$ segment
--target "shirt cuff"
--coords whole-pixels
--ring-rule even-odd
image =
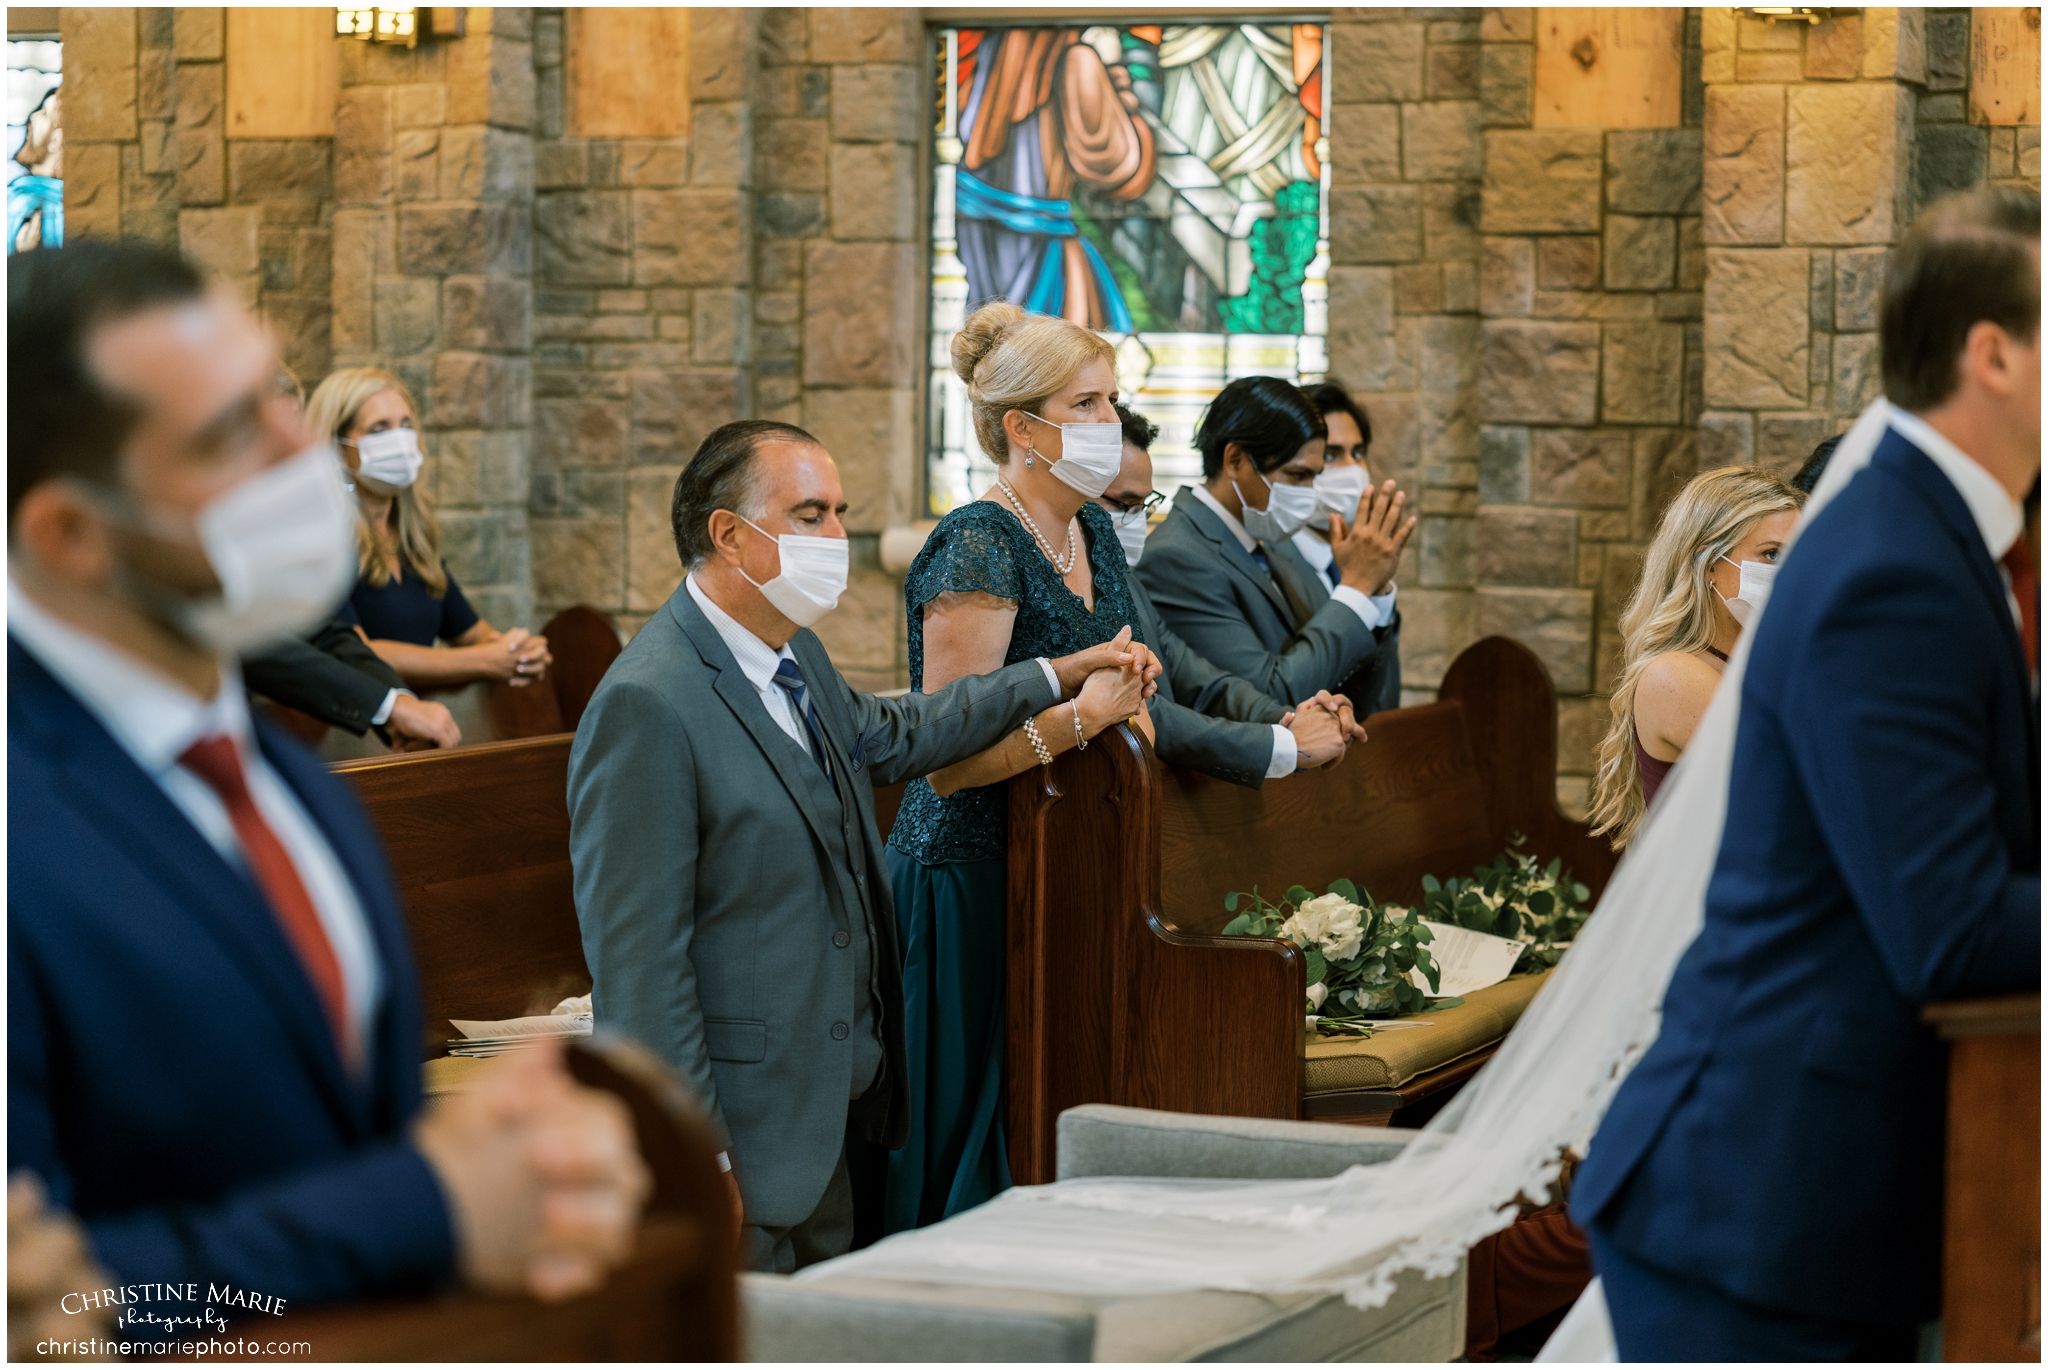
[[[728,1151],[720,1151],[715,1158],[721,1173],[730,1173],[732,1166]]]
[[[1264,777],[1268,779],[1276,779],[1291,775],[1298,767],[1298,745],[1291,731],[1284,726],[1275,723],[1272,727],[1274,738],[1273,753]]]
[[[387,724],[395,707],[396,700],[401,695],[415,697],[412,691],[399,688],[389,690],[378,710],[370,720],[371,726],[383,726]]]
[[[1351,609],[1369,629],[1376,630],[1391,623],[1398,586],[1391,585],[1383,595],[1369,596],[1351,586],[1340,585],[1332,591],[1331,598]]]
[[[1055,703],[1060,700],[1063,694],[1057,674],[1053,667],[1046,658],[1038,657],[1036,659],[1044,674],[1052,693]]]

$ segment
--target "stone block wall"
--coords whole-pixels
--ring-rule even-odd
[[[845,490],[854,566],[849,592],[817,630],[848,679],[867,689],[908,684],[902,582],[879,565],[878,545],[884,528],[911,520],[921,508],[922,428],[919,405],[926,324],[926,255],[931,209],[924,165],[935,81],[924,23],[915,9],[780,9],[758,10],[760,66],[754,153],[754,413],[808,428],[835,455]]]
[[[403,378],[418,402],[428,465],[423,477],[437,502],[447,562],[480,614],[499,628],[535,624],[534,568],[539,564],[528,523],[527,470],[531,410],[532,250],[535,90],[531,9],[474,8],[462,38],[405,48],[343,43],[333,149],[332,347],[335,366],[381,365]]]
[[[1606,714],[1606,690],[1619,666],[1618,614],[1634,587],[1643,549],[1672,494],[1696,471],[1702,347],[1701,146],[1697,11],[1686,16],[1680,128],[1534,127],[1532,94],[1537,10],[1487,11],[1482,86],[1486,116],[1479,275],[1479,460],[1473,636],[1516,636],[1544,659],[1560,697],[1559,798],[1573,811],[1583,807]]]
[[[570,13],[536,10],[534,61],[536,79],[533,462],[526,489],[533,529],[533,589],[537,618],[581,602],[609,613],[629,637],[682,580],[669,514],[674,479],[706,432],[749,413],[752,283],[752,115],[756,12],[742,9],[689,10],[688,71],[676,97],[690,101],[689,133],[681,137],[581,137],[574,126],[568,98]]]
[[[1332,14],[1329,371],[1358,397],[1374,423],[1369,462],[1375,479],[1399,481],[1420,521],[1400,569],[1404,701],[1427,702],[1455,654],[1475,637],[1475,540],[1479,477],[1479,214],[1483,151],[1481,11],[1455,8],[1342,9]]]
[[[66,7],[58,10],[64,67],[65,214],[67,234],[137,235],[167,244],[177,241],[177,172],[171,132],[175,101],[173,10],[129,7]]]

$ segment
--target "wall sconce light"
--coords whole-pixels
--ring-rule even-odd
[[[421,40],[443,40],[463,36],[467,11],[462,7],[352,7],[336,9],[335,36],[379,44],[415,47]]]
[[[1861,11],[1855,8],[1816,7],[1747,7],[1745,12],[1754,17],[1772,23],[1801,23],[1815,26],[1824,19],[1853,15]]]

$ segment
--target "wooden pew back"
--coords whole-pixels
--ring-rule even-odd
[[[573,734],[546,737],[343,763],[332,768],[352,783],[382,838],[405,913],[420,977],[427,1055],[440,1055],[454,1017],[491,1020],[549,1011],[562,997],[590,992],[575,910],[568,840],[566,774]]]
[[[1231,1116],[1303,1116],[1302,1005],[1305,965],[1297,949],[1278,940],[1221,936],[1224,894],[1257,885],[1271,899],[1296,882],[1318,889],[1343,876],[1396,903],[1419,899],[1423,874],[1466,874],[1523,835],[1532,853],[1561,856],[1597,897],[1613,867],[1613,854],[1555,807],[1555,697],[1540,661],[1514,641],[1490,638],[1466,650],[1447,674],[1437,703],[1373,716],[1368,743],[1333,770],[1289,778],[1254,791],[1157,763],[1141,739],[1125,728],[1010,781],[1008,1025],[1008,1121],[1012,1171],[1021,1184],[1053,1177],[1055,1121],[1060,1110],[1090,1101]]]
[[[631,1114],[639,1150],[654,1180],[635,1252],[599,1291],[561,1304],[463,1294],[323,1308],[291,1314],[265,1334],[274,1340],[309,1342],[314,1358],[332,1361],[669,1361],[738,1360],[741,1353],[736,1274],[737,1234],[724,1179],[716,1167],[717,1141],[674,1075],[645,1052],[620,1041],[600,1039],[570,1048],[566,1063],[579,1082],[617,1095]]]

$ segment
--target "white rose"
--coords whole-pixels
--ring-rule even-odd
[[[1362,940],[1362,908],[1336,894],[1327,894],[1303,903],[1281,928],[1282,933],[1303,946],[1316,944],[1328,959],[1345,960],[1355,956]]]

